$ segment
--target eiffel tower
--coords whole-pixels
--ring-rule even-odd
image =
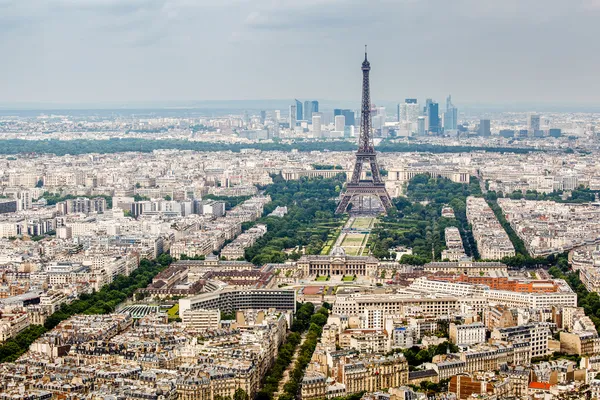
[[[336,210],[338,214],[346,212],[348,205],[352,202],[354,206],[357,199],[358,201],[358,212],[365,212],[365,199],[374,197],[378,198],[386,212],[393,207],[390,197],[385,188],[385,184],[382,180],[376,158],[376,154],[373,143],[369,78],[370,64],[367,58],[367,51],[365,45],[365,58],[362,64],[363,77],[362,94],[361,123],[361,130],[358,149],[356,153],[356,161],[350,182],[347,185]],[[370,169],[371,174],[370,179],[361,179],[364,164],[368,165],[367,172]],[[369,202],[369,209],[371,209],[371,202]]]

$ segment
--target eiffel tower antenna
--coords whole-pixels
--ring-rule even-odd
[[[356,156],[355,164],[351,179],[347,185],[346,190],[342,195],[336,211],[338,214],[346,212],[349,203],[358,200],[359,207],[359,212],[365,211],[363,208],[365,204],[365,198],[378,198],[386,212],[393,208],[390,196],[385,189],[385,185],[381,178],[373,142],[372,129],[369,73],[371,68],[367,56],[367,47],[365,44],[365,60],[363,61],[361,69],[363,73],[361,120],[361,129]],[[371,173],[370,179],[361,179],[364,164],[366,164]],[[371,209],[371,202],[369,202],[369,209]]]

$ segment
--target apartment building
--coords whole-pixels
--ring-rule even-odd
[[[477,322],[470,324],[464,324],[459,325],[452,322],[449,326],[449,337],[451,342],[457,345],[469,345],[481,343],[485,343],[486,339],[485,335],[486,331],[485,327],[481,322]]]
[[[219,329],[221,320],[220,315],[220,311],[217,309],[200,309],[192,310],[190,309],[180,314],[183,323],[190,329],[199,331],[208,330],[214,330]]]
[[[533,324],[522,325],[518,326],[505,328],[496,328],[492,331],[491,336],[492,339],[514,342],[529,342],[531,346],[531,357],[542,357],[547,355],[550,351],[548,344],[551,333],[547,325],[543,323],[535,323]]]

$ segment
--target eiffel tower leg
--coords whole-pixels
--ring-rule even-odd
[[[387,194],[384,194],[379,196],[382,204],[384,207],[386,211],[388,211],[393,208],[393,204],[392,206],[391,200]]]
[[[337,214],[341,214],[345,213],[349,203],[350,203],[352,195],[347,195],[347,194],[342,197],[342,198],[336,209],[335,213]]]

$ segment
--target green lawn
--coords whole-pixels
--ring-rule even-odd
[[[329,280],[328,276],[324,275],[322,275],[318,277],[314,280],[317,281],[325,281]]]
[[[357,247],[353,247],[355,248],[345,248],[344,250],[346,254],[346,255],[351,256],[357,256],[359,251],[359,248]]]
[[[352,224],[352,228],[361,229],[369,229],[374,221],[374,218],[356,218]]]
[[[179,317],[178,313],[179,309],[179,304],[175,304],[173,307],[168,310],[168,317],[171,318],[175,318]]]
[[[347,282],[351,282],[355,280],[355,277],[351,275],[347,275],[342,278],[342,281]]]
[[[362,243],[366,235],[360,234],[348,234],[344,239],[342,243],[342,247],[347,246],[360,246]]]

